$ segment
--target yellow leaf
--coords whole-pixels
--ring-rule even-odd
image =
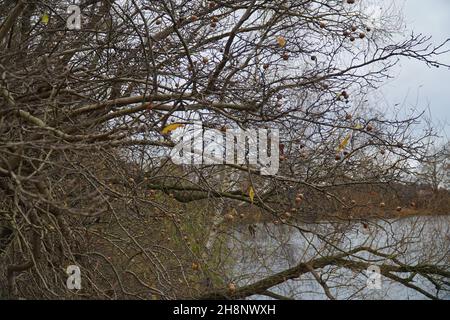
[[[163,134],[167,134],[175,130],[180,127],[181,127],[185,126],[183,124],[175,123],[174,124],[170,124],[164,127],[162,131]]]
[[[253,203],[255,194],[254,190],[252,186],[250,186],[248,191],[250,200],[251,200],[251,203]]]
[[[362,129],[363,129],[363,126],[361,124],[357,124],[355,127],[355,129],[359,129],[357,130]]]
[[[278,44],[281,48],[285,47],[286,43],[286,39],[282,36],[278,36],[277,39]]]
[[[41,18],[41,22],[46,25],[48,24],[49,20],[49,15],[46,13],[44,13]]]
[[[350,132],[339,145],[338,150],[339,152],[343,150],[348,144],[350,140],[351,136]]]

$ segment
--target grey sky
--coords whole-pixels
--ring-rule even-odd
[[[436,126],[443,129],[443,141],[448,141],[450,137],[450,69],[444,68],[437,69],[428,67],[422,63],[408,60],[403,60],[397,69],[394,74],[395,78],[384,86],[381,90],[388,104],[404,103],[407,108],[415,106],[422,110],[429,106],[432,119]],[[408,31],[433,36],[432,42],[435,46],[450,38],[450,0],[406,0],[404,3],[404,9],[405,21]],[[441,58],[443,62],[450,64],[450,52]],[[446,47],[450,50],[450,44]],[[403,0],[396,0],[400,2]]]

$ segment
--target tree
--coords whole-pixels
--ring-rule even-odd
[[[436,193],[440,188],[444,188],[449,189],[450,185],[449,166],[449,144],[448,144],[442,146],[439,150],[432,149],[431,153],[426,161],[424,161],[421,171],[418,175],[421,182],[430,185]]]
[[[416,59],[433,67],[449,67],[437,61],[447,43],[432,48],[429,37],[413,34],[398,42],[392,35],[399,27],[396,13],[373,22],[365,3],[321,0],[179,1],[81,1],[81,30],[68,30],[66,26],[68,1],[15,1],[1,3],[0,104],[0,206],[2,273],[0,284],[5,296],[51,298],[80,296],[106,298],[129,297],[137,298],[214,297],[245,298],[306,273],[317,276],[318,270],[334,267],[364,272],[372,262],[358,259],[360,251],[384,258],[381,274],[411,287],[414,276],[401,280],[396,273],[420,274],[444,290],[449,267],[438,262],[422,263],[406,262],[391,255],[405,243],[400,239],[385,250],[368,244],[349,249],[334,240],[346,233],[335,229],[321,230],[303,229],[291,216],[295,214],[300,221],[318,210],[311,199],[345,208],[353,205],[335,195],[338,187],[383,184],[401,180],[412,162],[425,159],[429,133],[419,137],[414,129],[420,113],[405,119],[389,117],[385,110],[371,110],[366,97],[390,76],[389,70],[402,58]],[[264,221],[278,221],[321,240],[321,247],[309,261],[299,260],[297,266],[237,288],[222,274],[229,272],[221,257],[228,234],[224,222],[231,223],[245,210],[256,210]],[[258,167],[242,164],[176,166],[166,159],[176,142],[168,124],[187,124],[199,119],[207,129],[238,129],[279,128],[282,146],[280,171],[274,176],[261,176]],[[83,290],[77,293],[67,291],[65,284],[67,265],[79,265],[83,271]],[[193,286],[192,271],[199,272],[200,286]],[[326,281],[318,277],[318,283],[328,292]],[[424,292],[429,297],[439,297],[433,293]]]

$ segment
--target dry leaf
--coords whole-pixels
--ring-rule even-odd
[[[163,134],[167,134],[175,130],[180,127],[181,127],[185,126],[183,124],[175,123],[173,124],[171,124],[164,127],[162,131]]]
[[[253,203],[255,194],[254,190],[252,186],[249,187],[248,195],[249,193],[249,197],[251,201],[251,203]]]
[[[286,39],[282,36],[278,36],[277,39],[278,44],[281,48],[285,47],[286,43]]]
[[[49,17],[47,13],[44,13],[41,18],[41,22],[46,25],[47,25],[49,21]]]
[[[338,150],[339,152],[343,150],[348,144],[350,140],[351,136],[350,132],[339,145]]]

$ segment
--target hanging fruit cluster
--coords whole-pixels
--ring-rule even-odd
[[[371,32],[371,28],[368,26],[364,27],[360,31],[356,25],[352,25],[349,30],[347,29],[343,31],[343,36],[346,38],[350,38],[348,39],[352,42],[356,41],[357,36],[360,39],[365,39],[366,37],[366,32]],[[346,0],[347,5],[348,4],[355,4],[357,0]]]

